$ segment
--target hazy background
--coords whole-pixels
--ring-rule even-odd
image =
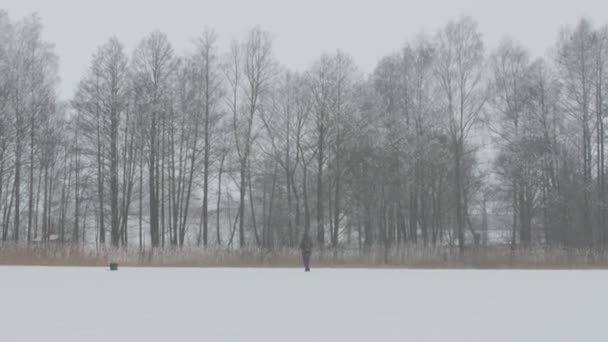
[[[36,11],[43,20],[45,39],[54,42],[60,59],[61,99],[70,99],[78,82],[83,75],[96,48],[111,36],[116,34],[130,52],[143,36],[156,28],[167,33],[178,53],[188,50],[192,39],[200,33],[206,25],[215,29],[220,37],[220,47],[225,48],[233,36],[243,33],[252,26],[258,24],[273,34],[275,54],[282,64],[296,70],[304,70],[323,52],[341,49],[350,54],[364,73],[371,71],[380,57],[397,49],[408,39],[423,31],[433,34],[450,20],[462,14],[472,15],[478,22],[488,48],[494,47],[504,35],[508,34],[528,48],[534,56],[543,56],[556,39],[559,28],[565,24],[572,25],[584,15],[597,24],[602,24],[608,16],[608,2],[604,0],[557,1],[553,0],[512,0],[508,1],[470,0],[426,0],[422,1],[392,0],[359,1],[337,0],[301,0],[297,1],[277,0],[221,0],[205,1],[183,0],[164,1],[134,0],[2,0],[0,8],[7,10],[14,20]]]

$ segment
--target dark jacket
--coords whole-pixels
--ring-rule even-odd
[[[300,248],[302,252],[303,255],[310,255],[312,251],[313,245],[311,237],[307,234],[305,234],[302,239],[300,244]]]

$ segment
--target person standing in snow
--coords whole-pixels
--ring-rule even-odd
[[[312,250],[313,245],[312,240],[308,232],[305,232],[303,236],[302,240],[300,244],[300,248],[302,253],[302,257],[306,273],[310,271],[310,261]]]

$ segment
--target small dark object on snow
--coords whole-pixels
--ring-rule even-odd
[[[114,262],[112,263],[110,263],[110,270],[113,271],[117,271],[118,269],[118,263]]]

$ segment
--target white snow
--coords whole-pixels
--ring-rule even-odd
[[[99,341],[213,341],[280,342],[367,341],[481,341],[485,342],[508,341],[586,341],[607,341],[608,271],[451,271],[314,269],[309,273],[294,269],[255,269],[121,268],[116,273],[101,268],[0,267],[0,341],[60,341],[64,342]]]

